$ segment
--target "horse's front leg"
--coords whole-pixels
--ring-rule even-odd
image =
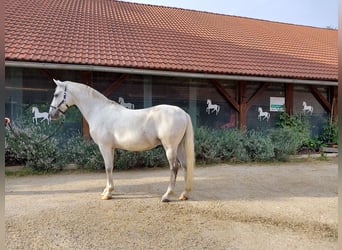
[[[114,190],[113,179],[113,174],[112,176],[113,170],[114,150],[113,148],[107,146],[101,145],[99,145],[100,151],[102,155],[104,160],[106,173],[107,179],[107,183],[105,188],[103,192],[102,193],[102,199],[104,200],[108,200],[112,198],[112,191]]]

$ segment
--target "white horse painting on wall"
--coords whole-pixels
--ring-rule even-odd
[[[259,107],[258,110],[259,113],[258,118],[259,121],[264,120],[266,120],[268,122],[270,118],[270,113],[265,111],[265,112],[263,111],[261,107]]]
[[[212,103],[211,99],[207,99],[207,105],[208,105],[206,109],[206,112],[209,114],[215,112],[216,112],[216,114],[217,116],[220,110],[220,106],[216,104],[212,104]]]
[[[312,115],[313,111],[313,107],[312,106],[308,106],[306,102],[304,100],[303,103],[303,112],[304,114],[308,114]]]
[[[125,103],[124,99],[123,97],[119,97],[118,101],[120,105],[123,105],[121,106],[128,108],[128,109],[132,109],[136,108],[134,106],[134,104],[130,103]]]
[[[38,124],[38,119],[44,118],[39,122],[43,122],[45,119],[49,125],[50,123],[50,118],[48,112],[40,112],[38,108],[36,107],[32,107],[33,119],[33,123]]]

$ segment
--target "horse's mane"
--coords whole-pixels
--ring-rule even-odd
[[[109,103],[115,105],[122,106],[118,104],[118,103],[114,101],[109,99],[97,90],[90,87],[84,84],[80,83],[72,82],[68,82],[68,84],[71,84],[78,87],[79,88],[83,89],[85,93],[86,93],[96,99],[100,101]]]

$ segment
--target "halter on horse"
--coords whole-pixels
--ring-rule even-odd
[[[77,106],[89,125],[90,134],[94,141],[98,145],[104,160],[107,178],[107,184],[102,194],[102,199],[111,199],[114,188],[112,175],[114,155],[114,149],[117,148],[132,151],[139,151],[148,150],[160,145],[164,147],[170,168],[170,182],[167,190],[161,200],[165,202],[170,200],[170,195],[174,192],[175,184],[179,166],[184,169],[185,184],[185,188],[179,199],[184,200],[188,199],[188,193],[192,190],[193,173],[195,161],[194,158],[194,139],[192,123],[190,116],[179,107],[168,105],[160,105],[150,108],[134,110],[128,109],[109,99],[97,91],[83,84],[67,81],[63,82],[54,80],[57,86],[51,104],[49,112],[49,116],[53,119],[59,118],[60,114],[64,114],[70,106],[75,105]]]

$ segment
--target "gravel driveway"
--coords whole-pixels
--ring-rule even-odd
[[[337,193],[337,159],[326,161],[309,160],[302,163],[231,165],[221,165],[195,168],[195,186],[189,201],[174,201],[167,203],[159,202],[168,185],[169,173],[167,169],[148,169],[113,173],[115,188],[114,199],[107,201],[101,200],[100,193],[105,185],[105,173],[85,173],[67,172],[46,176],[6,177],[5,213],[6,217],[6,249],[159,249],[303,249],[337,249],[338,198]],[[183,179],[180,174],[176,186],[177,196],[182,192]]]

